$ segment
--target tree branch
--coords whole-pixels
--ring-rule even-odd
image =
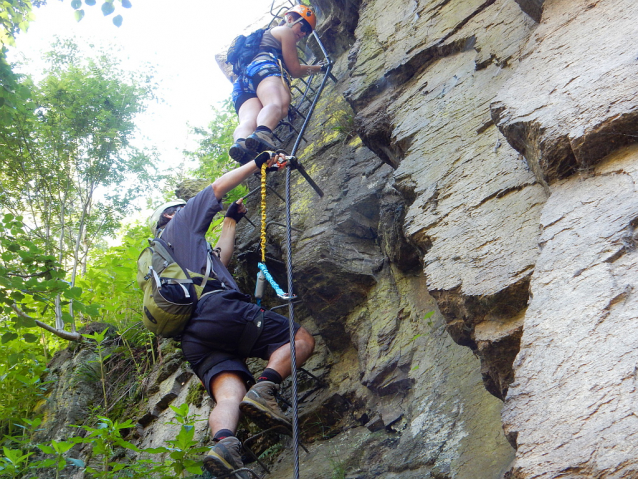
[[[14,311],[20,316],[27,319],[34,321],[36,325],[63,339],[71,341],[77,341],[81,342],[83,338],[80,333],[74,332],[73,333],[57,329],[42,322],[33,318],[24,312],[14,303],[11,306]]]

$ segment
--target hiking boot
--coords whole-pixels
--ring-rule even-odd
[[[265,131],[257,131],[252,134],[246,138],[245,143],[247,149],[259,152],[270,150],[273,151],[275,150],[275,139],[273,134]]]
[[[203,460],[204,468],[215,477],[229,474],[235,470],[245,468],[241,458],[241,443],[235,436],[229,436],[219,441],[207,454]],[[229,476],[229,478],[252,479],[253,476],[247,471],[237,472],[234,476]]]
[[[245,143],[245,139],[240,139],[232,145],[229,150],[229,155],[233,160],[237,161],[240,165],[244,165],[255,158],[255,152],[247,149]]]
[[[270,381],[261,381],[251,387],[240,404],[240,410],[250,418],[258,426],[263,429],[267,429],[277,426],[284,426],[289,430],[293,429],[291,423],[280,408],[275,398],[275,394],[277,390],[277,385]]]

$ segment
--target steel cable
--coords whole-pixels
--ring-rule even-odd
[[[294,474],[294,479],[299,479],[299,436],[298,413],[298,388],[296,354],[294,325],[293,286],[292,255],[292,233],[291,210],[291,172],[292,166],[289,161],[286,167],[286,196],[285,200],[286,206],[286,238],[287,262],[288,296],[289,318],[289,333],[291,353],[292,406],[293,412],[292,429],[293,452],[294,462],[293,466]],[[313,31],[313,36],[319,45],[325,58],[329,63],[323,79],[308,111],[301,129],[293,146],[291,157],[295,156],[318,101],[326,85],[327,79],[331,76],[332,64],[326,50],[317,34]],[[261,251],[265,253],[265,244]],[[261,177],[265,177],[264,171]]]
[[[298,415],[298,389],[295,340],[294,321],[293,290],[292,255],[292,238],[291,215],[291,166],[286,167],[286,199],[287,265],[288,288],[289,302],[289,325],[291,356],[292,401],[293,417],[292,425],[293,427],[293,434],[292,438],[293,442],[294,467],[294,479],[299,479],[299,438]]]

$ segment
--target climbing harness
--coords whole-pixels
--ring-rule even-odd
[[[280,58],[277,58],[278,63],[280,70],[280,72],[282,83],[285,89],[287,89],[290,93],[290,87],[286,81],[285,78],[284,69],[282,61]]]

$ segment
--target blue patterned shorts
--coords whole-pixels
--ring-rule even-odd
[[[272,76],[281,78],[282,74],[279,64],[273,55],[267,54],[261,54],[246,67],[246,71],[240,75],[233,85],[232,99],[237,113],[244,102],[249,99],[257,97],[256,90],[259,84],[264,78]],[[289,75],[284,68],[284,79],[290,87],[290,80]]]

